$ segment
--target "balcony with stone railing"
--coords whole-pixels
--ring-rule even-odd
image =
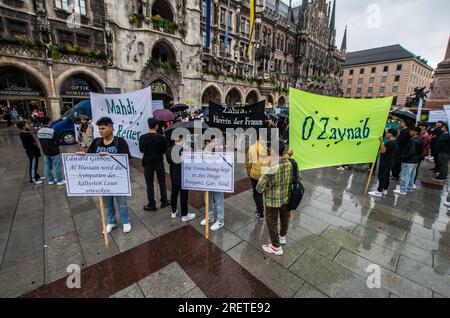
[[[0,39],[0,55],[29,58],[32,59],[47,59],[56,62],[62,62],[74,64],[85,64],[104,65],[107,60],[106,54],[100,50],[94,50],[86,48],[82,48],[77,46],[65,47],[57,45],[56,44],[48,47],[41,43],[37,42],[30,38],[17,35],[13,37],[2,36]]]

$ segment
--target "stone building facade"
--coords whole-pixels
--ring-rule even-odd
[[[406,50],[400,45],[390,46],[348,53],[344,68],[344,73],[342,79],[342,87],[345,97],[354,98],[375,98],[393,96],[393,106],[405,106],[407,101],[414,93],[414,89],[418,87],[426,87],[426,91],[430,88],[433,74],[433,68],[429,66],[425,60]]]
[[[45,108],[55,119],[79,101],[89,98],[89,92],[124,92],[152,86],[153,99],[162,101],[167,108],[171,103],[185,103],[193,105],[207,105],[210,100],[233,105],[243,105],[265,99],[268,106],[288,104],[287,87],[295,87],[314,92],[331,95],[340,95],[340,79],[345,59],[346,38],[340,50],[336,48],[335,12],[336,2],[332,4],[322,0],[304,1],[295,7],[277,0],[256,0],[256,16],[251,55],[246,54],[249,36],[250,13],[248,0],[231,0],[230,47],[225,48],[224,40],[227,16],[227,0],[212,0],[212,40],[209,49],[204,49],[205,19],[205,0],[0,0],[0,104],[14,106],[27,119],[33,108]]]
[[[444,59],[441,63],[439,63],[436,70],[435,69],[434,79],[432,84],[431,99],[426,102],[426,107],[430,109],[441,109],[445,105],[450,105],[450,36],[449,41],[447,47]]]

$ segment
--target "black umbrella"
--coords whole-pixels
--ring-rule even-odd
[[[391,114],[399,118],[408,120],[412,121],[411,120],[415,122],[416,120],[416,114],[406,109],[398,109],[393,111],[392,110]]]
[[[169,111],[176,112],[184,111],[190,108],[189,107],[189,106],[185,104],[176,104],[174,105],[169,108],[171,110]]]

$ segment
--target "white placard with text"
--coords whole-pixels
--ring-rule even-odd
[[[64,170],[66,180],[67,196],[131,196],[131,189],[129,167],[128,155],[124,154],[115,154],[103,156],[95,154],[88,154],[84,155],[70,154],[62,154]]]
[[[234,193],[234,153],[212,152],[183,152],[182,159],[182,188],[186,190],[191,190],[217,192]]]

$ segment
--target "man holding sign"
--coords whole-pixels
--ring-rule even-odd
[[[122,137],[116,137],[112,134],[114,130],[113,126],[114,124],[110,117],[102,117],[96,123],[101,137],[93,140],[87,152],[90,153],[96,153],[101,156],[105,156],[111,154],[126,154],[131,157],[127,142]],[[123,222],[123,232],[128,234],[131,230],[131,227],[128,210],[127,200],[127,196],[104,196],[103,199],[107,221],[106,232],[110,233],[113,229],[117,227],[116,214],[114,203],[114,197],[118,203],[122,224]],[[78,154],[84,154],[83,152]]]

